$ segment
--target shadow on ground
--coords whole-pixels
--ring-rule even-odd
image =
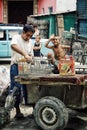
[[[10,123],[5,126],[6,127],[1,128],[1,130],[40,130],[42,129],[38,127],[34,120],[34,119],[29,116],[25,117],[24,118],[19,120],[15,119],[13,119]],[[66,128],[63,130],[87,130],[87,121],[84,121],[78,118],[73,118],[71,119],[70,119],[68,124]]]

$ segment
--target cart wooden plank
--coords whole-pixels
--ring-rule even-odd
[[[45,85],[43,84],[48,85],[53,85],[56,84],[54,85],[61,84],[68,84],[66,85],[71,84],[81,85],[84,84],[84,81],[87,80],[87,75],[83,74],[78,74],[71,76],[61,76],[58,74],[47,74],[49,75],[35,76],[28,76],[30,75],[26,76],[16,76],[15,79],[16,81],[21,83],[22,84],[34,84]]]

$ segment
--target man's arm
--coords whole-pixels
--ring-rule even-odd
[[[19,48],[16,44],[12,44],[11,47],[12,49],[23,56],[25,56],[23,57],[27,60],[25,61],[31,61],[32,60],[32,56],[30,56],[25,52],[24,52],[20,49]]]

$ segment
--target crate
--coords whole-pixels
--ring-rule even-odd
[[[52,71],[51,67],[49,67],[48,63],[48,59],[45,57],[35,57],[32,62],[30,66],[30,70],[31,74],[32,75],[36,76],[35,75],[37,76],[46,74],[50,74]]]
[[[18,71],[19,75],[28,75],[29,73],[30,68],[30,64],[29,63],[20,61],[19,63],[18,61]]]
[[[46,58],[38,57],[34,57],[31,63],[26,63],[28,62],[22,61],[18,62],[18,69],[19,75],[32,75],[37,76],[45,74],[48,74],[52,72],[52,70],[50,66],[48,64],[48,59]]]

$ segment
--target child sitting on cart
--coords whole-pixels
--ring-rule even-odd
[[[47,55],[48,59],[50,62],[52,64],[57,68],[58,62],[60,60],[64,58],[65,58],[66,53],[65,53],[64,49],[70,49],[70,46],[62,45],[61,45],[60,41],[61,43],[61,38],[58,36],[51,35],[51,36],[48,40],[45,45],[47,48],[52,49],[54,54],[53,54],[49,52]],[[51,41],[53,45],[49,45],[49,44]],[[57,70],[58,70],[59,69],[57,69]]]

